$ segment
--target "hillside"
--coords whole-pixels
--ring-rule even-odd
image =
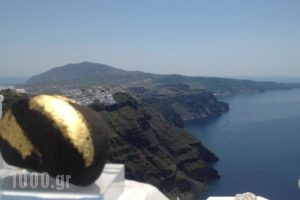
[[[112,146],[109,161],[117,163],[124,163],[126,168],[126,176],[127,178],[149,183],[155,185],[172,199],[175,199],[177,195],[182,199],[188,199],[197,193],[202,192],[205,188],[207,181],[219,178],[218,172],[209,165],[219,159],[202,144],[202,142],[183,129],[175,127],[166,121],[162,115],[150,106],[138,103],[136,100],[125,93],[116,93],[113,97],[117,100],[118,104],[110,107],[96,109],[97,107],[91,106],[110,124],[114,131],[111,135]]]
[[[284,83],[268,82],[245,80],[225,78],[207,77],[194,77],[179,75],[163,75],[147,73],[136,71],[127,71],[106,65],[88,62],[82,62],[84,63],[70,64],[60,67],[56,67],[38,75],[34,76],[27,81],[24,86],[28,88],[41,87],[51,87],[56,86],[73,88],[94,85],[100,84],[102,85],[121,86],[127,88],[136,87],[140,87],[145,89],[158,88],[165,85],[185,85],[192,89],[203,89],[208,90],[217,95],[231,95],[243,93],[263,92],[267,90],[288,89],[295,87],[300,87],[300,83]]]
[[[208,77],[191,77],[179,75],[166,75],[157,78],[156,82],[160,85],[180,84],[184,84],[188,86],[192,89],[204,89],[212,92],[216,95],[221,96],[228,96],[237,94],[248,93],[253,93],[264,92],[270,90],[280,90],[291,89],[295,87],[300,87],[300,83],[281,83],[262,81],[257,81],[237,79],[226,78]]]
[[[127,71],[115,68],[107,65],[88,62],[81,63],[75,64],[70,64],[60,67],[56,67],[38,75],[32,77],[26,82],[26,86],[38,86],[61,85],[66,85],[81,86],[95,84],[121,84],[127,82],[132,82],[154,76],[154,75],[136,71]]]

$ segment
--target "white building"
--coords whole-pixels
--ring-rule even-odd
[[[23,88],[19,88],[15,89],[16,93],[21,94],[25,94],[26,92],[27,91]]]

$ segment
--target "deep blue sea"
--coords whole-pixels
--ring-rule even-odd
[[[262,196],[271,200],[300,200],[300,191],[299,187],[300,171],[300,90],[298,89],[284,91],[272,91],[259,94],[238,95],[222,99],[230,104],[230,111],[218,118],[201,121],[191,121],[186,123],[186,129],[201,139],[206,146],[218,155],[220,160],[214,165],[221,175],[221,179],[210,184],[206,193],[198,199],[206,199],[207,196],[233,196],[238,193],[243,193],[249,191]]]

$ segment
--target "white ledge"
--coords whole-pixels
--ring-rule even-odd
[[[120,164],[106,164],[100,177],[96,180],[94,184],[86,187],[81,187],[70,184],[68,188],[63,188],[57,189],[58,187],[56,183],[56,180],[50,177],[49,180],[49,187],[43,188],[39,183],[36,188],[32,188],[28,182],[24,188],[19,186],[19,176],[13,176],[23,174],[22,178],[24,179],[24,176],[28,176],[28,181],[30,174],[27,170],[25,170],[5,165],[4,164],[5,168],[0,170],[0,199],[6,200],[16,199],[45,199],[49,200],[51,199],[55,200],[60,199],[72,199],[105,200],[116,200],[120,197],[124,190],[124,165]],[[37,180],[41,180],[40,176]],[[17,183],[12,183],[15,181]]]

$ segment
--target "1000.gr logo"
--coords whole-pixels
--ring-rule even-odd
[[[29,188],[50,188],[58,190],[62,190],[66,188],[69,188],[69,181],[71,177],[71,175],[59,175],[54,178],[56,179],[50,178],[49,174],[44,172],[40,174],[36,173],[32,173],[20,174],[12,176],[13,182],[13,188],[22,188],[20,189]]]

